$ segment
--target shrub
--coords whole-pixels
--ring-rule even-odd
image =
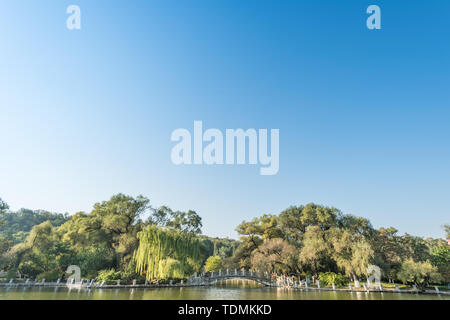
[[[46,282],[56,282],[59,277],[60,279],[61,274],[61,270],[57,269],[54,270],[46,272],[44,272],[38,275],[38,280],[46,279]]]
[[[208,272],[217,272],[222,269],[222,259],[218,256],[211,256],[206,260],[205,265],[205,271]]]
[[[104,247],[100,246],[100,247],[91,248],[78,254],[76,258],[77,262],[75,264],[80,266],[81,271],[83,277],[93,277],[97,274],[97,270],[106,270],[106,268],[110,268],[112,266],[113,256],[110,250]]]
[[[105,281],[107,283],[111,283],[116,281],[120,279],[121,277],[121,272],[117,271],[117,272],[113,269],[109,269],[111,270],[103,270],[99,271],[99,273],[96,279],[99,282]]]
[[[17,272],[18,270],[14,268],[8,270],[6,276],[7,280],[11,279],[11,278],[15,279],[17,276]]]
[[[142,283],[145,282],[145,277],[140,275],[133,271],[128,270],[126,271],[119,272],[119,278],[121,279],[121,283],[126,284],[132,284],[133,280],[137,280],[138,283]]]
[[[401,269],[398,274],[398,278],[404,283],[412,283],[416,285],[420,290],[424,290],[427,285],[438,282],[442,280],[442,276],[438,272],[437,267],[433,266],[429,261],[423,262],[416,262],[411,259],[408,259],[402,263]]]
[[[337,274],[333,272],[328,272],[324,273],[320,273],[319,276],[319,281],[327,286],[331,286],[333,283],[337,286],[343,286],[345,285],[347,281],[346,277],[340,274]]]

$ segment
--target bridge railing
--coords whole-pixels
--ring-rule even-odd
[[[220,270],[216,272],[204,272],[198,276],[205,278],[219,278],[238,277],[255,278],[268,280],[271,279],[271,275],[269,273],[257,272],[251,270],[247,270],[243,269],[239,270],[236,269],[232,270],[227,269],[225,270]],[[193,277],[198,277],[196,273]]]

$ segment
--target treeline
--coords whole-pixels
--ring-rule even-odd
[[[31,230],[33,226],[40,224],[46,221],[50,221],[53,226],[58,226],[66,222],[69,218],[68,214],[54,213],[42,210],[37,210],[21,209],[16,212],[8,210],[9,206],[5,202],[0,199],[0,234],[8,240],[15,244],[23,242]]]
[[[349,279],[357,281],[368,276],[368,266],[375,265],[381,267],[383,279],[413,283],[420,287],[433,283],[449,282],[450,278],[450,246],[444,239],[421,238],[407,234],[400,236],[394,227],[374,229],[368,219],[343,214],[339,209],[310,204],[304,206],[293,206],[276,215],[265,215],[248,222],[244,221],[235,229],[240,235],[241,244],[233,257],[235,263],[241,267],[270,272],[308,276],[317,279],[321,275],[338,277],[343,274]],[[446,225],[445,230],[449,239],[450,226]]]
[[[0,219],[3,230],[11,230],[0,234],[0,269],[8,272],[8,277],[14,277],[18,272],[27,277],[45,278],[50,281],[63,277],[68,266],[73,265],[80,266],[83,277],[92,278],[101,277],[111,280],[120,278],[126,282],[146,275],[137,271],[138,270],[134,253],[138,248],[142,232],[152,227],[172,234],[182,234],[184,238],[196,238],[199,244],[199,264],[194,271],[199,271],[206,259],[215,254],[215,250],[225,258],[233,253],[236,241],[228,239],[215,239],[200,235],[202,226],[201,217],[194,211],[174,211],[167,207],[152,208],[147,198],[140,196],[134,198],[121,194],[117,194],[107,201],[95,204],[91,213],[79,212],[70,217],[55,215],[48,215],[49,219],[44,221],[33,219],[38,224],[28,230],[29,222],[17,229],[17,222],[22,220],[21,212],[30,212],[30,210],[23,210],[19,212],[10,212],[6,203],[1,201]],[[22,242],[16,243],[10,240],[8,233],[27,232]],[[173,261],[174,250],[168,250],[164,260]],[[168,275],[172,278],[178,274],[169,272]],[[184,261],[179,261],[180,265],[184,265]]]
[[[12,277],[19,271],[22,275],[50,280],[61,278],[69,265],[80,265],[83,277],[109,281],[121,279],[125,282],[134,279],[158,281],[172,279],[184,279],[194,272],[241,268],[272,273],[295,275],[303,278],[307,276],[336,284],[365,279],[368,275],[368,266],[375,265],[381,267],[383,279],[415,284],[422,288],[430,283],[447,283],[450,279],[450,247],[447,240],[417,237],[407,234],[398,236],[398,231],[392,227],[375,229],[367,219],[345,214],[335,208],[311,204],[291,207],[276,215],[266,215],[241,223],[236,230],[240,236],[239,240],[213,238],[201,235],[202,219],[195,211],[174,211],[166,206],[152,208],[147,198],[141,196],[134,198],[118,193],[109,200],[95,204],[91,213],[80,212],[70,216],[21,209],[18,213],[9,211],[7,204],[0,200],[0,268],[8,272],[8,277]],[[450,238],[450,227],[445,225],[446,237]],[[31,220],[23,221],[28,215]]]

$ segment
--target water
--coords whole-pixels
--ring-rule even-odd
[[[271,288],[263,287],[249,281],[239,282],[228,281],[221,284],[210,287],[161,288],[133,289],[78,289],[34,287],[22,287],[0,288],[0,300],[224,300],[337,300],[450,300],[450,296],[436,295],[430,295],[387,293],[348,292],[318,291],[302,291],[290,289]]]

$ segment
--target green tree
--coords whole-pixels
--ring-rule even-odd
[[[193,210],[189,210],[188,212],[178,211],[174,211],[167,206],[163,206],[152,210],[152,214],[149,219],[149,223],[161,227],[165,227],[173,230],[180,231],[197,235],[201,234],[202,220],[200,216]]]
[[[430,259],[430,251],[429,247],[427,243],[423,238],[410,235],[406,233],[404,236],[400,237],[400,246],[402,249],[402,260],[411,259],[415,261],[426,261]]]
[[[147,227],[138,234],[139,241],[139,245],[133,256],[136,266],[136,272],[144,276],[149,280],[153,279],[184,278],[188,277],[194,272],[199,270],[204,261],[201,255],[201,248],[199,239],[188,233],[159,228],[153,225]]]
[[[86,250],[93,246],[96,246],[102,242],[112,249],[113,249],[112,238],[102,227],[101,219],[89,214],[83,212],[79,212],[74,214],[71,219],[59,227],[56,231],[64,242],[68,242],[73,249],[77,252],[81,252]]]
[[[167,227],[187,233],[194,234],[196,235],[201,233],[201,229],[202,225],[201,218],[195,211],[191,210],[187,212],[177,211],[173,213],[173,218],[167,225]]]
[[[361,217],[357,217],[352,215],[342,215],[339,220],[338,225],[341,229],[345,229],[354,234],[357,234],[369,239],[375,235],[375,231],[372,226],[369,220]]]
[[[80,267],[82,275],[91,278],[95,278],[100,270],[109,268],[113,266],[114,260],[114,256],[112,252],[104,245],[99,245],[101,246],[92,247],[88,249],[77,254],[74,259],[74,263]]]
[[[91,215],[95,218],[101,218],[101,228],[111,235],[116,236],[131,232],[141,215],[149,208],[148,206],[149,200],[142,196],[138,196],[136,199],[122,194],[113,195],[110,200],[95,204]]]
[[[112,283],[120,279],[121,278],[121,274],[120,272],[116,272],[114,269],[111,269],[107,270],[100,270],[96,279],[96,280],[100,282],[104,281],[108,283]]]
[[[343,275],[334,273],[332,272],[324,272],[326,273],[321,273],[319,274],[319,278],[320,282],[327,286],[332,286],[333,283],[337,286],[343,286],[347,283],[347,279]]]
[[[34,226],[29,234],[23,243],[18,244],[13,247],[4,255],[8,268],[12,270],[18,270],[23,274],[30,276],[35,276],[41,274],[45,274],[48,276],[57,276],[62,274],[62,269],[70,263],[70,259],[73,255],[72,249],[60,241],[56,235],[53,227],[48,220],[40,225]]]
[[[223,265],[222,264],[222,259],[218,256],[211,256],[206,260],[205,265],[205,271],[208,272],[217,272],[222,269]]]
[[[0,227],[6,225],[6,221],[4,216],[9,208],[8,204],[5,202],[0,198]]]
[[[373,240],[371,243],[374,249],[374,263],[382,269],[384,274],[388,275],[392,278],[394,278],[399,269],[404,258],[404,249],[402,248],[401,237],[397,235],[398,230],[392,227],[387,228],[381,228],[375,231],[375,235]]]
[[[2,214],[8,210],[9,208],[8,204],[0,198],[0,214]]]
[[[12,242],[0,233],[0,268],[6,263],[5,258],[2,256],[10,249]],[[9,208],[8,204],[5,202],[0,198],[0,229],[1,231],[1,227],[5,226],[7,223],[4,216]]]
[[[256,218],[249,222],[244,221],[236,227],[236,231],[240,236],[240,242],[241,242],[234,255],[234,261],[237,266],[245,268],[251,268],[251,257],[253,252],[263,243],[262,234],[262,230],[259,219]]]
[[[335,229],[330,232],[330,240],[332,244],[331,252],[334,260],[335,260],[338,267],[345,271],[346,274],[352,277],[354,281],[357,281],[359,276],[366,274],[369,265],[374,256],[374,252],[368,241],[361,235],[353,233],[347,230]]]
[[[449,240],[450,238],[450,225],[447,224],[443,226],[444,230],[446,234],[446,239]]]
[[[4,210],[0,215],[0,220],[3,220],[3,227],[0,222],[0,232],[15,244],[23,242],[33,226],[38,225],[46,221],[50,221],[53,226],[59,226],[69,219],[66,213],[64,216],[63,214],[53,213],[42,210],[37,210],[21,209],[16,212]]]
[[[151,209],[152,213],[152,215],[148,218],[150,224],[153,224],[159,227],[167,227],[168,223],[171,221],[173,214],[173,210],[166,206],[162,206],[160,207]]]
[[[432,246],[431,249],[431,262],[433,266],[437,267],[439,272],[442,276],[445,281],[450,281],[450,246],[446,243],[441,243],[443,244]]]
[[[79,254],[83,252],[97,252],[91,248],[104,248],[101,250],[109,250],[110,254],[102,253],[102,257],[106,258],[100,263],[103,268],[110,267],[120,268],[125,271],[132,259],[132,255],[138,246],[138,241],[137,234],[143,229],[144,225],[140,218],[143,213],[149,209],[149,200],[141,195],[135,198],[121,194],[111,196],[110,200],[95,204],[93,209],[90,214],[81,212],[76,214],[67,222],[59,227],[57,231],[63,241],[70,243],[71,247]],[[113,256],[113,261],[111,265],[107,263],[111,253]]]
[[[280,213],[278,218],[280,227],[283,233],[283,238],[290,242],[300,245],[304,234],[306,230],[306,228],[302,221],[301,217],[302,217],[303,206],[291,206],[285,210]]]
[[[264,240],[282,238],[283,236],[282,230],[280,229],[278,216],[270,214],[265,214],[259,218],[259,222],[261,230],[261,235]]]
[[[240,235],[247,236],[253,238],[258,237],[266,240],[269,239],[281,238],[283,235],[282,231],[279,225],[278,217],[274,215],[266,214],[248,222],[244,221],[235,229]]]
[[[335,208],[325,207],[312,203],[305,206],[302,211],[301,221],[306,228],[310,226],[315,226],[319,227],[322,231],[326,231],[332,227],[336,226],[336,224],[342,214],[341,211]]]
[[[255,236],[241,236],[240,239],[240,243],[234,253],[231,265],[234,265],[239,268],[244,268],[248,269],[252,267],[251,259],[253,253],[259,246],[263,242],[262,238]]]
[[[418,289],[423,291],[430,283],[437,282],[442,280],[442,278],[438,271],[437,267],[433,266],[429,261],[423,262],[416,262],[410,258],[402,263],[401,269],[398,276],[401,281],[405,283],[414,283]]]
[[[329,244],[325,236],[325,231],[322,231],[319,226],[310,226],[305,233],[303,240],[303,246],[300,251],[299,260],[304,268],[311,270],[314,276],[317,277],[320,270],[324,270],[325,264],[328,260],[330,248]]]
[[[2,235],[0,233],[0,256],[9,250],[11,245],[11,242]]]
[[[263,271],[279,273],[296,273],[298,269],[297,259],[298,255],[298,250],[292,245],[282,239],[279,238],[275,239],[269,239],[264,241],[252,255],[251,262],[252,269],[258,271]]]

